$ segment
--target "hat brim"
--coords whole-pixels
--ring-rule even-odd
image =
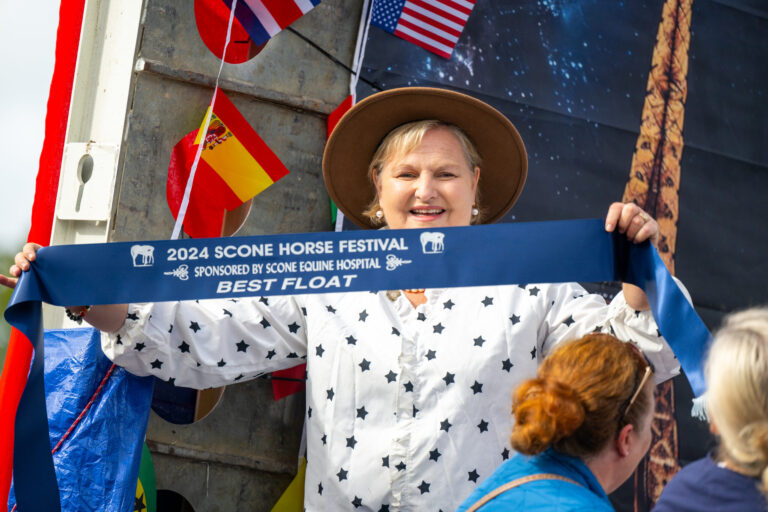
[[[376,227],[363,213],[375,197],[375,190],[368,174],[368,169],[374,153],[386,135],[395,128],[408,122],[434,119],[455,125],[462,129],[475,145],[482,159],[479,186],[481,202],[484,212],[483,223],[493,223],[500,219],[514,204],[522,191],[527,175],[527,156],[522,139],[513,124],[501,113],[486,103],[465,94],[437,88],[411,87],[388,90],[375,94],[359,102],[343,116],[334,129],[327,143],[323,158],[323,175],[329,195],[346,217],[362,228]]]

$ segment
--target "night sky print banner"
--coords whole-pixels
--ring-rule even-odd
[[[59,510],[57,486],[50,451],[44,391],[41,301],[56,305],[102,304],[356,291],[373,291],[410,288],[435,288],[532,283],[623,281],[636,284],[646,291],[654,318],[680,362],[697,396],[705,391],[701,365],[710,334],[649,243],[633,245],[622,236],[605,233],[602,219],[587,220],[506,224],[421,230],[386,230],[136,242],[46,247],[40,250],[31,270],[22,274],[5,314],[8,321],[28,337],[35,347],[32,369],[16,415],[14,461],[14,486],[20,510]]]

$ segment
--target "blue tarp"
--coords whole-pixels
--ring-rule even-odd
[[[133,511],[138,470],[151,401],[153,379],[133,376],[120,367],[115,367],[88,411],[54,455],[55,468],[63,511]],[[51,445],[52,450],[84,409],[113,364],[102,354],[98,330],[89,328],[46,331],[44,335],[45,349],[45,387]],[[12,489],[8,507],[9,512],[16,502]]]

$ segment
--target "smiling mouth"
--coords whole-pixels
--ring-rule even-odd
[[[419,209],[414,209],[410,210],[411,214],[419,216],[432,216],[441,214],[445,212],[445,209],[437,208],[430,208],[426,209],[423,208]]]

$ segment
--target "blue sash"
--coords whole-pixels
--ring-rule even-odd
[[[635,284],[645,291],[660,332],[671,345],[697,397],[706,390],[701,368],[710,334],[665,267],[656,250],[649,244],[630,244],[623,235],[605,233],[602,219],[506,224],[424,230],[384,230],[165,241],[135,242],[48,247],[41,249],[30,271],[23,273],[5,313],[6,319],[27,336],[35,348],[32,368],[15,418],[14,483],[19,510],[59,511],[59,498],[50,451],[44,394],[41,301],[56,305],[103,304],[219,298],[261,295],[281,295],[412,288],[438,288],[527,283],[623,281]]]

